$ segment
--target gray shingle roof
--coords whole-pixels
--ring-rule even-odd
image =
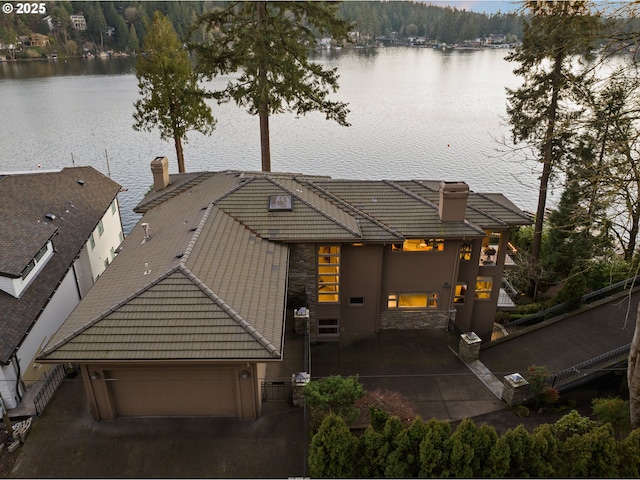
[[[91,167],[74,167],[55,172],[40,172],[28,174],[12,174],[0,176],[0,270],[7,276],[20,272],[54,233],[53,242],[56,252],[36,278],[18,299],[0,290],[0,362],[7,364],[37,319],[100,220],[116,197],[120,186]],[[50,212],[57,218],[51,221],[44,216]]]

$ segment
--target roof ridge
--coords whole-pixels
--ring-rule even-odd
[[[392,235],[397,237],[400,239],[404,239],[403,235],[380,221],[374,217],[364,212],[355,206],[318,185],[311,180],[307,180],[305,183],[322,192],[322,193],[341,205],[356,212],[361,216],[372,222]]]
[[[220,297],[196,275],[183,264],[181,262],[177,268],[191,281],[198,287],[212,300],[221,308],[242,328],[248,333],[275,358],[281,358],[281,352],[265,337],[251,325],[239,314]]]
[[[306,205],[343,228],[352,234],[361,238],[362,238],[362,231],[355,231],[346,225],[342,222],[320,208],[314,205],[310,202],[300,196],[271,177],[267,176],[265,178],[272,183],[278,186],[287,192],[295,197]],[[292,178],[291,181],[295,181],[298,185],[303,186],[298,180]],[[348,212],[344,212],[348,214]]]
[[[216,172],[210,172],[206,171],[197,173],[195,177],[169,191],[164,192],[157,196],[147,202],[142,201],[133,208],[136,213],[145,213],[151,209],[156,207],[161,204],[191,188],[195,185],[199,184],[216,174]]]
[[[474,192],[474,194],[479,196],[493,203],[494,204],[499,206],[519,216],[524,218],[527,217],[522,211],[516,210],[502,203],[497,202],[487,196],[488,194],[478,192]],[[494,195],[502,195],[504,198],[504,195],[500,193],[492,194]]]
[[[185,265],[196,243],[199,238],[204,226],[206,223],[214,207],[214,203],[210,203],[207,208],[197,227],[182,256],[179,263]]]
[[[507,226],[505,222],[476,206],[467,201],[466,206],[471,209],[478,213],[487,217],[495,221],[500,224]],[[412,180],[412,182],[436,194],[439,191],[425,184],[423,180]],[[469,196],[474,195],[480,195],[480,194],[469,190]],[[471,225],[473,224],[465,219],[465,221]],[[481,227],[474,225],[474,227],[481,228]],[[490,199],[487,200],[491,201]]]
[[[63,338],[55,344],[48,348],[43,350],[38,356],[44,355],[48,355],[97,324],[99,322],[143,293],[167,278],[178,270],[179,266],[173,267],[167,272],[156,279],[148,283],[108,309],[100,314],[95,318]]]

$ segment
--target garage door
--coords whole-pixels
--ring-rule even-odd
[[[105,372],[117,416],[217,416],[234,417],[239,416],[239,406],[236,368],[212,368],[117,369]]]

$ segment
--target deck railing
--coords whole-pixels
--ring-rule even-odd
[[[34,399],[34,403],[37,415],[40,416],[62,382],[65,377],[65,369],[64,365],[58,364],[52,369],[50,371],[41,389]]]

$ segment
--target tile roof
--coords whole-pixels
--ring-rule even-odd
[[[483,228],[495,225],[525,224],[531,221],[503,196],[471,194],[467,215],[475,221],[441,222],[438,213],[438,181],[403,182],[343,180],[297,174],[227,171],[173,176],[171,185],[161,192],[151,192],[135,209],[145,213],[140,222],[150,225],[151,238],[145,241],[142,228],[136,227],[125,240],[122,251],[45,348],[42,359],[53,361],[198,360],[279,360],[282,353],[289,242],[343,241],[396,242],[405,238],[452,238],[484,236]],[[269,211],[269,197],[283,195],[291,197],[291,210]]]
[[[0,176],[0,269],[6,277],[20,272],[54,233],[53,242],[56,252],[36,278],[18,299],[0,290],[0,363],[8,363],[57,288],[98,223],[116,197],[120,186],[91,167],[74,167],[55,172],[38,172],[26,174],[9,174]],[[51,221],[44,216],[49,213],[55,215],[55,220]]]
[[[49,361],[102,361],[187,359],[196,360],[227,360],[231,359],[280,360],[283,344],[285,292],[288,262],[288,247],[257,238],[254,233],[209,202],[235,186],[236,181],[233,175],[216,174],[149,210],[140,221],[150,225],[150,240],[144,240],[144,231],[136,227],[125,240],[122,251],[47,345],[41,357]]]

